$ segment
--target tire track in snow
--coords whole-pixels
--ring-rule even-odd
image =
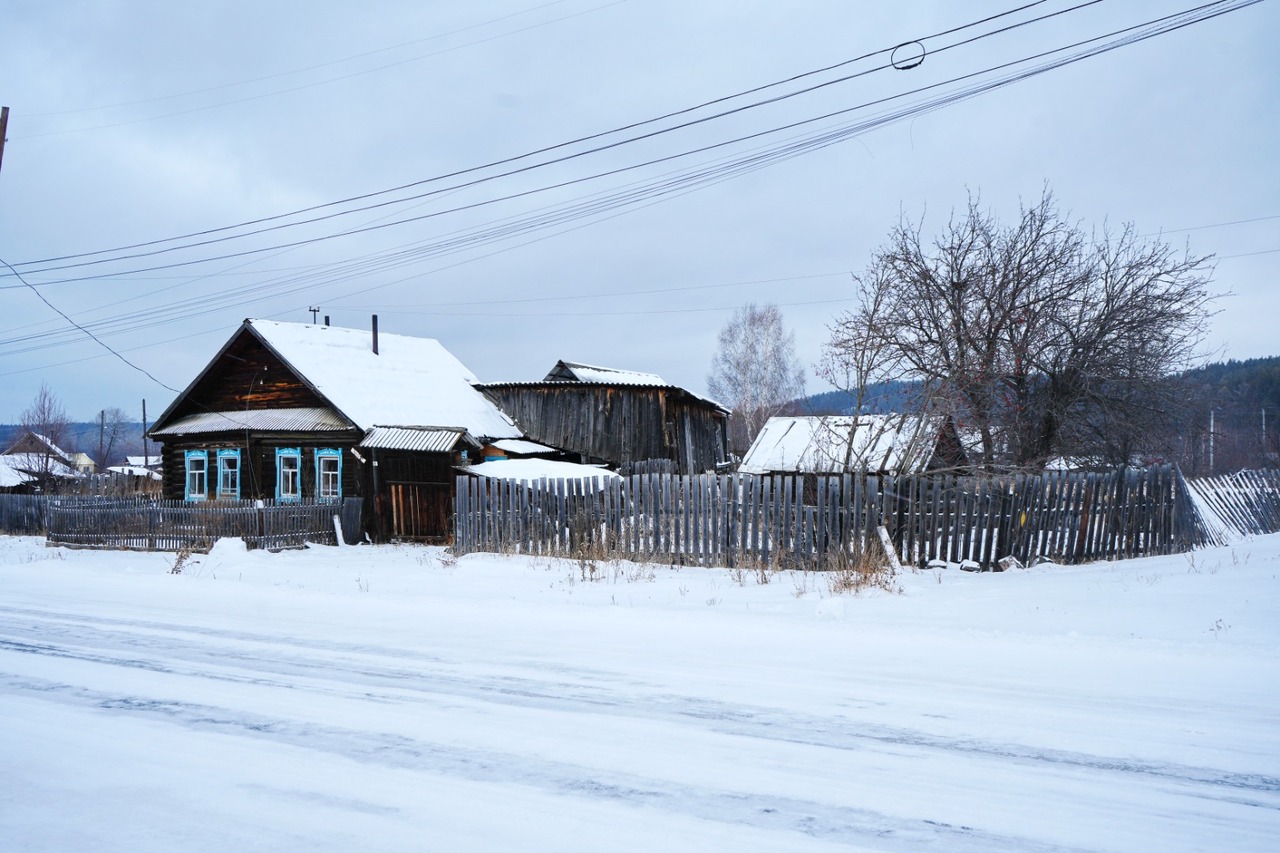
[[[313,646],[291,638],[280,641],[268,635],[198,629],[191,632],[206,640],[250,638],[271,648],[269,656],[256,649],[235,650],[198,644],[177,637],[155,638],[100,630],[76,622],[109,623],[126,629],[136,624],[125,620],[64,620],[54,617],[55,631],[63,641],[73,638],[95,649],[109,643],[136,653],[140,649],[179,656],[183,662],[213,665],[216,670],[174,666],[132,657],[118,658],[47,644],[0,640],[0,650],[47,655],[164,673],[339,695],[358,700],[388,702],[434,701],[438,695],[556,712],[622,714],[638,719],[699,724],[714,733],[830,749],[857,750],[871,743],[1054,767],[1082,769],[1263,795],[1280,793],[1280,777],[1106,756],[970,738],[947,737],[919,730],[668,693],[624,692],[596,684],[503,675],[461,675],[440,667],[438,657],[421,656],[419,669],[398,665],[417,656],[411,651],[353,644],[324,643]],[[362,655],[393,658],[397,665],[295,654],[299,648],[311,651],[320,648],[360,649]],[[1250,799],[1232,802],[1279,811],[1280,804]],[[231,662],[256,674],[240,676],[224,671]],[[40,633],[43,626],[34,624],[30,630]],[[144,623],[153,631],[160,623]],[[282,655],[280,645],[291,651]]]
[[[891,851],[939,850],[948,853],[1069,853],[1080,850],[1030,839],[985,832],[976,828],[922,819],[903,819],[867,809],[766,794],[746,793],[680,783],[633,774],[609,772],[571,763],[431,742],[396,734],[309,723],[207,705],[153,699],[102,691],[42,679],[3,677],[4,689],[68,705],[161,720],[192,730],[268,740],[293,747],[330,754],[360,762],[483,783],[527,785],[557,795],[653,808],[695,819],[805,835],[819,840]]]

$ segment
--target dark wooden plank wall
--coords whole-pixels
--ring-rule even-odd
[[[680,473],[699,473],[712,470],[725,460],[725,414],[709,404],[674,388],[593,385],[580,383],[550,383],[542,384],[499,384],[483,386],[483,390],[519,425],[531,439],[617,466],[652,459],[670,459],[676,463]]]
[[[170,421],[188,415],[209,411],[235,411],[306,407],[323,407],[327,405],[249,331],[243,329],[226,350],[210,367],[169,416]]]
[[[216,489],[216,453],[218,449],[237,448],[241,450],[241,497],[247,499],[274,499],[276,484],[275,449],[300,447],[302,451],[302,495],[305,500],[315,497],[316,480],[314,450],[332,448],[342,450],[342,488],[344,497],[366,495],[368,479],[367,465],[359,461],[350,451],[358,442],[363,434],[352,432],[330,434],[273,432],[254,432],[247,442],[243,433],[217,433],[187,436],[165,442],[160,450],[163,467],[162,494],[165,499],[182,500],[185,496],[185,452],[189,450],[209,450],[210,489]],[[368,459],[370,454],[361,450],[361,455]]]

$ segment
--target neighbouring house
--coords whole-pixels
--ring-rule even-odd
[[[61,484],[77,478],[79,474],[72,464],[73,455],[62,449],[46,436],[28,429],[0,455],[0,491],[29,493],[57,491]]]
[[[455,466],[485,457],[496,442],[524,437],[518,427],[474,386],[475,377],[436,340],[377,332],[376,316],[371,331],[247,319],[177,399],[159,417],[147,435],[161,444],[164,497],[192,501],[244,498],[273,499],[278,502],[361,500],[366,533],[377,539],[399,538],[444,541],[451,535]]]
[[[87,475],[95,473],[98,464],[86,453],[82,452],[71,453],[70,465],[81,475]]]
[[[739,472],[754,474],[831,474],[864,469],[871,473],[894,474],[915,474],[939,469],[958,470],[966,468],[967,460],[953,421],[948,417],[895,414],[866,414],[857,416],[772,417],[768,420],[739,465]]]
[[[504,411],[508,413],[531,440],[559,448],[575,457],[572,461],[626,468],[657,460],[679,473],[699,473],[714,470],[728,463],[727,424],[729,410],[718,403],[667,382],[657,375],[561,361],[540,381],[486,383],[479,386]]]
[[[125,459],[125,466],[119,466],[138,469],[144,468],[158,474],[162,469],[162,460],[160,454],[150,454],[148,455],[127,455]]]

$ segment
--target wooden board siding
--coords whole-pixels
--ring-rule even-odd
[[[495,403],[512,417],[531,440],[585,456],[590,460],[620,465],[652,459],[669,459],[675,462],[680,473],[699,473],[712,470],[726,459],[725,414],[713,406],[676,388],[572,383],[519,383],[480,386]]]
[[[248,330],[242,330],[221,356],[214,361],[167,420],[173,421],[184,416],[209,411],[237,411],[311,407],[329,407],[294,372],[272,353]]]
[[[161,453],[163,471],[162,494],[165,499],[182,500],[185,496],[185,452],[189,450],[209,450],[209,488],[216,488],[216,450],[235,448],[241,449],[241,499],[274,499],[276,486],[276,448],[302,448],[302,500],[314,500],[316,487],[315,450],[331,448],[342,450],[342,497],[359,497],[367,494],[369,477],[366,468],[349,450],[362,438],[359,432],[336,434],[254,432],[247,442],[242,434],[223,433],[185,436],[164,442]],[[361,450],[361,455],[369,459],[368,453]]]
[[[371,460],[376,460],[376,495],[374,501],[375,534],[378,539],[409,539],[444,543],[450,541],[453,527],[454,486],[456,477],[454,466],[460,462],[460,457],[453,453],[415,453],[377,450]]]

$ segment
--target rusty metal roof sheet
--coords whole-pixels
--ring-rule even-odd
[[[354,424],[328,408],[277,408],[265,410],[201,412],[182,417],[160,430],[152,431],[153,435],[178,435],[200,433],[235,432],[248,430],[314,432],[332,432],[354,429]]]
[[[453,451],[461,441],[478,448],[479,444],[465,429],[454,427],[393,426],[373,426],[366,434],[358,446],[364,448],[389,449],[407,451],[443,453]]]

